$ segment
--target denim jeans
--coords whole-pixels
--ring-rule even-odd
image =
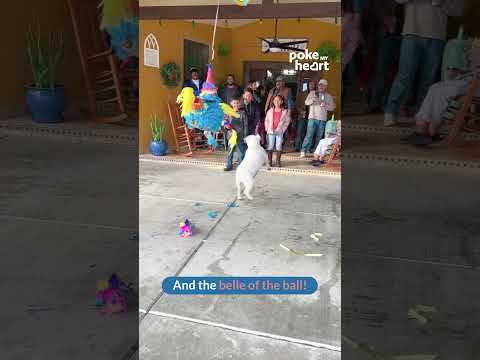
[[[308,124],[308,119],[301,118],[299,117],[298,119],[296,133],[295,147],[296,151],[300,151],[306,132],[307,122]]]
[[[399,55],[401,44],[401,36],[394,35],[386,36],[383,33],[380,42],[380,47],[378,53],[376,64],[376,68],[371,86],[370,108],[384,107],[388,94],[388,90],[386,82],[388,73],[393,63],[395,62]]]
[[[301,152],[307,152],[311,147],[314,141],[314,148],[318,147],[318,143],[323,136],[324,131],[326,123],[326,121],[324,121],[313,119],[309,119],[308,122],[306,135],[302,145]]]
[[[243,139],[239,139],[233,151],[227,153],[227,168],[231,168],[233,166],[233,162],[234,152],[238,153],[237,154],[238,161],[238,165],[241,163],[245,155],[247,145],[243,142]]]
[[[277,151],[282,151],[283,140],[284,134],[280,133],[276,133],[272,134],[267,134],[268,140],[268,151],[273,151],[274,149]]]
[[[398,115],[401,107],[409,93],[413,91],[416,94],[415,109],[419,108],[428,91],[430,86],[436,82],[441,68],[443,52],[445,41],[441,40],[425,38],[413,35],[405,35],[402,41],[400,53],[399,70],[391,89],[385,111],[387,114]],[[418,81],[415,83],[415,78],[418,72]],[[416,92],[413,89],[415,85],[418,87]]]

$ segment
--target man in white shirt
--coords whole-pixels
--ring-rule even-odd
[[[300,157],[305,157],[306,153],[311,147],[313,139],[316,139],[315,148],[318,146],[318,143],[323,135],[329,111],[333,111],[335,108],[333,97],[327,93],[328,81],[325,79],[321,79],[318,83],[318,90],[312,90],[308,95],[305,101],[305,105],[309,107],[309,111],[307,128],[307,132],[302,145],[301,150]]]

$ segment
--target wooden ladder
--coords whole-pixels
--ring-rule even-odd
[[[108,47],[105,35],[100,28],[101,13],[98,8],[99,0],[67,0],[71,17],[76,41],[88,96],[89,110],[92,117],[95,121],[111,123],[125,120],[128,116],[126,110],[124,98],[117,60],[113,53],[111,48]]]

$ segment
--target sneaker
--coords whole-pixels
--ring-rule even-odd
[[[319,161],[311,164],[316,167],[320,167],[320,166],[325,164],[326,163],[322,160]]]
[[[444,138],[441,136],[437,134],[432,137],[432,142],[435,143],[441,142]]]
[[[388,114],[387,112],[384,116],[384,126],[388,127],[397,124],[397,121],[396,116],[392,115],[394,114]]]
[[[228,167],[224,168],[224,171],[232,171],[233,169],[233,167]]]
[[[415,141],[419,138],[423,136],[424,136],[424,134],[417,132],[413,132],[413,133],[407,136],[402,137],[401,136],[400,141],[406,143],[410,143]]]
[[[432,144],[433,143],[433,139],[432,136],[423,134],[425,135],[418,136],[413,142],[412,140],[412,145],[417,146],[427,146]]]
[[[300,154],[300,158],[305,158],[306,155],[304,151],[303,150]]]

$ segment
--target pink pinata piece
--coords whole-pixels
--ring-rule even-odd
[[[191,223],[190,223],[188,219],[187,219],[182,223],[180,224],[179,233],[180,236],[186,238],[184,237],[189,237],[193,235],[193,227]]]
[[[202,87],[202,93],[205,89],[205,91],[210,92],[216,92],[217,90],[216,86],[215,86],[213,74],[213,69],[212,64],[208,64],[208,67],[207,78],[205,82]]]
[[[127,308],[127,304],[125,299],[117,290],[110,288],[100,291],[99,297],[103,300],[104,308],[102,312],[110,315],[115,313],[126,312]]]

